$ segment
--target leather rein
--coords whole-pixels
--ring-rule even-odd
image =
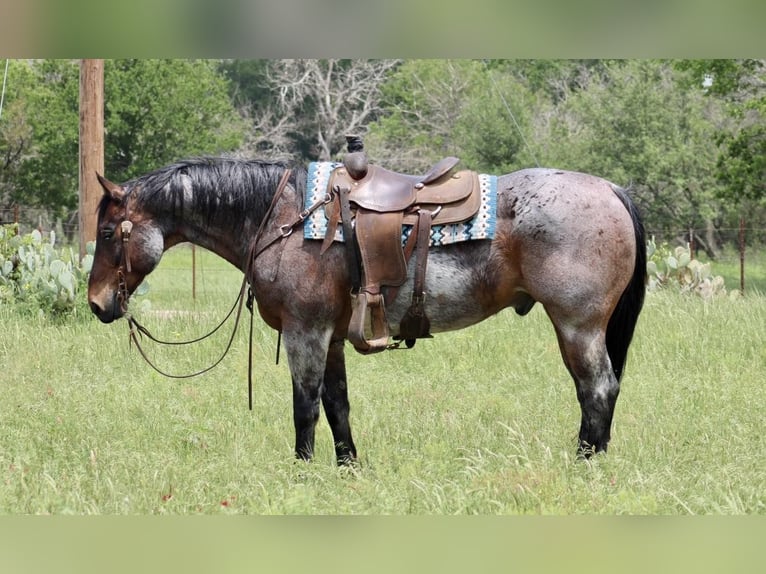
[[[250,312],[250,327],[248,357],[248,407],[252,411],[252,358],[253,336],[253,310],[254,292],[248,286],[248,278],[257,257],[267,248],[281,239],[286,239],[296,226],[303,223],[308,216],[329,200],[324,198],[301,212],[297,218],[290,223],[279,226],[277,234],[263,243],[262,238],[267,222],[271,219],[274,209],[288,182],[291,173],[291,169],[286,169],[281,178],[269,208],[261,223],[249,250],[242,283],[234,304],[220,323],[205,335],[186,341],[168,341],[157,338],[129,312],[128,305],[130,294],[127,287],[126,274],[131,272],[131,264],[129,250],[133,224],[130,220],[126,201],[125,218],[121,223],[122,249],[120,264],[117,269],[118,285],[117,300],[129,326],[129,341],[135,345],[143,359],[158,373],[168,378],[183,379],[195,377],[211,370],[221,363],[230,350],[239,325],[246,289],[248,293],[246,306]],[[187,345],[199,342],[213,335],[229,320],[236,308],[236,313],[234,326],[225,348],[220,357],[208,367],[188,374],[176,374],[168,373],[158,367],[148,356],[141,345],[140,339],[144,336],[156,343],[163,345]],[[277,364],[279,356],[279,342],[277,352]]]

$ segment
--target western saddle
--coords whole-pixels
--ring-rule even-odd
[[[425,313],[425,273],[432,225],[443,225],[464,222],[475,216],[480,207],[481,199],[478,175],[468,170],[453,172],[459,158],[448,157],[438,162],[423,177],[397,173],[368,163],[360,138],[348,136],[348,151],[341,166],[334,170],[328,182],[332,200],[325,208],[328,223],[322,253],[331,245],[339,225],[342,229],[352,283],[352,314],[347,335],[357,351],[367,354],[398,346],[403,339],[409,349],[418,338],[430,338],[430,322]],[[401,321],[396,345],[389,345],[389,332],[385,303],[393,301],[407,278],[407,265],[414,252],[416,259],[413,294],[410,306]],[[403,246],[403,225],[412,226]]]

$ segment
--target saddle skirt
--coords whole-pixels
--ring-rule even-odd
[[[453,223],[442,223],[440,218],[435,220],[431,228],[429,246],[440,246],[473,240],[491,239],[495,237],[497,198],[497,176],[478,173],[480,203],[476,215],[468,221]],[[312,205],[331,191],[330,179],[336,169],[344,167],[341,162],[313,162],[309,164],[304,201],[305,206]],[[311,214],[304,224],[304,239],[323,240],[327,234],[329,209],[325,210],[320,209]],[[413,218],[405,218],[402,230],[402,243],[404,243],[412,230]],[[344,242],[342,230],[339,226],[334,235],[334,241]]]

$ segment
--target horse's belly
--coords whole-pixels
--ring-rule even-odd
[[[450,249],[431,251],[427,262],[425,307],[427,316],[430,320],[432,332],[441,332],[463,328],[481,321],[489,315],[477,297],[477,279],[480,275],[481,258],[467,256]],[[387,308],[387,314],[392,336],[398,334],[399,324],[410,305],[412,298],[415,260],[409,264],[407,281],[400,289],[396,298]]]

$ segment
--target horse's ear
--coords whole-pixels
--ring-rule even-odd
[[[121,186],[112,182],[108,180],[98,173],[96,173],[97,178],[105,193],[110,196],[116,201],[121,201],[126,193]]]

